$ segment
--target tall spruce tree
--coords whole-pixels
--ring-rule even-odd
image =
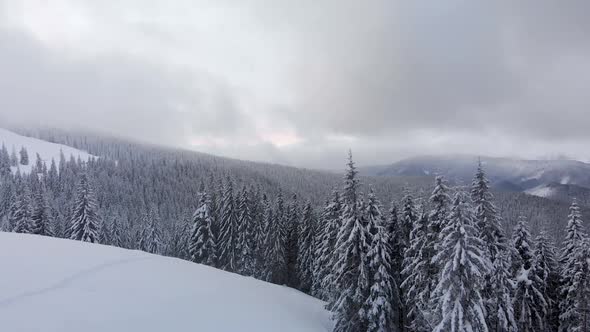
[[[367,316],[363,315],[361,310],[370,292],[369,278],[370,269],[367,255],[370,248],[371,237],[364,220],[359,197],[359,181],[357,177],[358,172],[352,159],[353,155],[349,154],[348,168],[345,175],[345,184],[343,192],[343,205],[342,225],[338,235],[336,250],[337,260],[334,271],[335,275],[335,288],[339,297],[331,307],[334,311],[335,332],[349,332],[366,331],[368,327]]]
[[[98,242],[98,222],[97,205],[94,192],[86,173],[82,173],[77,187],[76,198],[73,205],[70,221],[70,235],[71,239],[93,243]]]
[[[285,210],[283,197],[280,191],[276,200],[276,207],[274,213],[270,208],[267,212],[265,218],[267,218],[268,229],[266,239],[266,266],[264,276],[266,281],[281,285],[286,284],[287,280],[286,271],[287,271],[286,262],[286,254],[285,250],[286,242],[286,233],[283,226],[284,224]]]
[[[584,243],[587,237],[584,232],[582,219],[579,206],[574,198],[570,207],[570,211],[566,228],[566,235],[562,245],[562,253],[559,261],[561,268],[560,293],[560,299],[559,308],[560,314],[559,318],[560,322],[559,327],[559,332],[565,332],[574,331],[579,328],[580,317],[586,313],[581,313],[578,306],[578,296],[580,292],[579,288],[574,279],[575,275],[584,267],[583,263]]]
[[[493,266],[486,278],[486,282],[482,294],[486,307],[488,327],[492,331],[514,331],[516,323],[513,318],[512,309],[512,304],[509,300],[512,289],[510,275],[504,271],[508,263],[509,256],[508,241],[501,224],[501,219],[493,202],[494,198],[490,190],[488,181],[480,159],[471,188],[471,198],[475,211],[476,228],[479,232],[479,236],[485,244],[485,253]]]
[[[297,267],[298,278],[300,282],[299,289],[306,293],[310,293],[311,291],[313,280],[314,246],[314,239],[315,233],[314,228],[316,221],[311,203],[309,201],[305,204],[299,225],[300,229],[299,230],[298,244]]]
[[[285,260],[287,269],[286,274],[287,279],[286,284],[291,287],[295,288],[300,285],[299,274],[297,273],[298,257],[298,249],[300,224],[300,213],[296,195],[293,195],[292,199],[287,208],[283,226],[286,233],[285,254]]]
[[[17,233],[31,233],[33,229],[32,214],[32,210],[31,193],[30,188],[27,181],[19,181],[17,185],[23,186],[16,197],[11,210],[10,224],[14,225],[13,231]]]
[[[397,288],[394,277],[390,274],[391,268],[391,261],[389,243],[389,235],[385,227],[385,221],[378,208],[379,205],[370,194],[367,212],[374,221],[374,234],[372,234],[372,239],[370,249],[367,255],[371,277],[370,278],[370,288],[369,295],[365,303],[363,310],[363,314],[366,318],[368,322],[367,332],[390,332],[399,330],[397,324],[395,304],[399,302]]]
[[[35,202],[31,218],[32,226],[31,233],[39,235],[50,236],[54,236],[51,228],[51,224],[48,204],[45,190],[45,186],[41,184],[37,187],[34,199]]]
[[[337,295],[334,289],[335,282],[332,278],[336,275],[332,272],[337,259],[334,254],[339,230],[341,226],[341,213],[342,207],[340,195],[338,191],[334,190],[330,199],[326,204],[320,217],[317,245],[315,251],[314,274],[313,290],[312,295],[334,304]]]
[[[559,324],[559,311],[558,304],[559,276],[558,265],[556,257],[556,249],[552,241],[551,242],[543,229],[536,238],[534,255],[535,261],[534,273],[541,281],[540,291],[547,305],[547,312],[544,317],[544,326],[546,331],[557,331]]]
[[[523,332],[544,331],[544,318],[547,312],[547,304],[540,290],[542,286],[542,280],[535,274],[534,267],[533,245],[530,233],[529,233],[525,217],[520,217],[516,227],[513,233],[513,244],[516,256],[512,261],[516,274],[514,278],[516,282],[514,298],[514,314],[518,327],[518,331]]]
[[[238,250],[238,228],[239,230],[238,218],[236,211],[233,190],[233,184],[232,180],[228,178],[224,190],[220,212],[220,223],[219,252],[219,259],[220,267],[227,271],[233,272],[236,271],[240,253]]]
[[[470,207],[467,203],[467,199],[463,193],[456,193],[447,226],[443,230],[441,235],[443,239],[439,251],[433,260],[442,267],[433,299],[436,306],[437,323],[432,331],[439,332],[487,332],[488,330],[485,318],[486,311],[481,294],[485,277],[491,268],[491,264],[485,252],[485,245],[479,236]]]
[[[237,241],[239,253],[238,260],[238,272],[243,275],[250,276],[254,274],[255,263],[254,258],[254,222],[251,207],[250,194],[244,186],[238,200],[237,212],[238,216],[238,228]]]
[[[189,240],[189,253],[191,261],[196,263],[203,264],[215,267],[217,262],[217,246],[215,237],[212,228],[212,220],[209,209],[209,196],[205,193],[201,193],[200,206],[193,215],[193,220],[190,239]]]

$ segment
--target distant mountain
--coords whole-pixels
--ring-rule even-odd
[[[505,158],[480,157],[493,186],[497,189],[507,191],[525,192],[551,184],[572,185],[577,187],[590,188],[590,164],[571,160],[524,160]],[[360,169],[361,174],[372,176],[427,176],[444,175],[448,180],[457,184],[466,184],[470,183],[476,168],[479,157],[468,155],[445,155],[443,156],[424,156],[407,159],[385,166],[375,166]]]
[[[545,184],[526,190],[525,193],[536,196],[555,200],[563,202],[571,202],[573,198],[577,199],[580,204],[590,206],[590,189],[583,187],[569,184],[549,183],[550,184]]]

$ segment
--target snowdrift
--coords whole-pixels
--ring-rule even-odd
[[[208,332],[320,332],[331,331],[332,324],[322,302],[298,291],[181,260],[113,247],[31,235],[0,233],[0,325],[2,331],[35,331],[84,332],[88,331],[131,332],[193,331]]]

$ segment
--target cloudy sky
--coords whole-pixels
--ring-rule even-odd
[[[82,0],[0,0],[0,122],[25,121],[35,124],[88,128],[146,141],[239,158],[283,163],[299,166],[327,168],[340,167],[349,146],[361,164],[388,163],[411,155],[437,153],[474,153],[498,156],[541,157],[566,156],[582,160],[590,160],[590,19],[590,2],[585,0],[555,1],[550,0],[492,1],[444,0],[439,1],[367,0],[130,0],[108,1]]]

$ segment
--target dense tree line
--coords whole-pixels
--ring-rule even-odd
[[[390,208],[385,209],[371,184],[366,192],[350,155],[341,189],[334,189],[322,207],[310,200],[301,200],[294,192],[272,183],[257,182],[231,172],[202,173],[203,168],[182,161],[96,158],[85,161],[63,156],[57,161],[42,161],[38,155],[29,174],[19,172],[27,149],[21,149],[20,157],[4,147],[0,151],[0,213],[2,230],[66,238],[173,256],[278,284],[293,287],[326,301],[328,310],[333,311],[336,331],[588,331],[590,320],[590,244],[584,228],[580,206],[574,201],[571,206],[561,246],[557,248],[542,224],[531,227],[531,217],[522,216],[515,221],[509,236],[482,167],[478,167],[471,187],[449,186],[442,177],[437,177],[430,195],[405,188],[403,197],[394,199]],[[194,177],[199,180],[196,186],[176,186],[187,190],[183,195],[173,194],[175,182]]]

